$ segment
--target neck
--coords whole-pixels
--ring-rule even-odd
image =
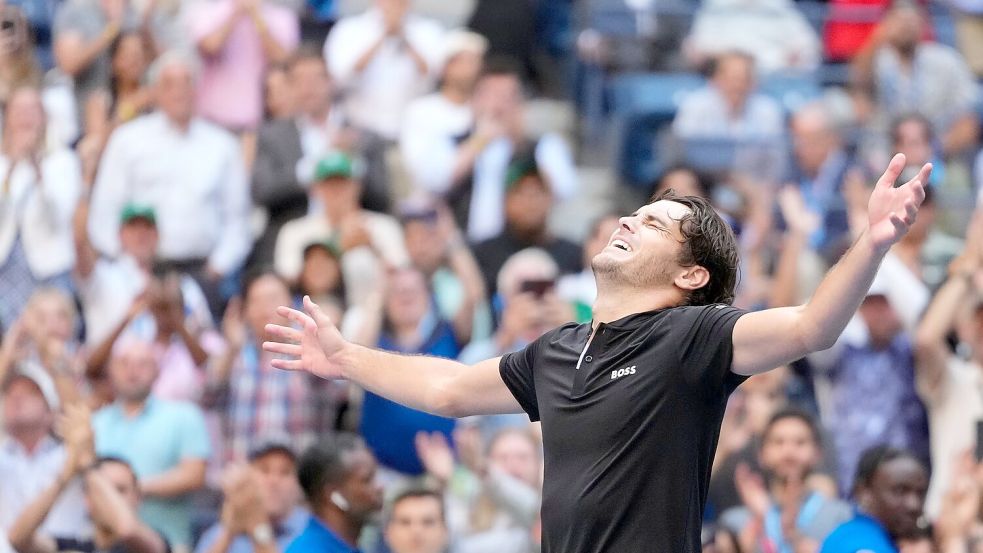
[[[461,105],[466,104],[470,97],[470,92],[467,87],[451,82],[446,82],[441,91],[444,97],[455,104]]]
[[[47,434],[46,429],[39,427],[38,428],[20,429],[18,431],[10,433],[11,437],[17,442],[29,453],[33,453],[43,439]]]
[[[324,214],[332,226],[336,227],[350,215],[358,213],[361,208],[357,205],[339,205],[338,203],[324,205]]]
[[[172,126],[180,132],[185,133],[189,130],[191,119],[191,117],[173,117],[169,114],[165,114],[166,117],[171,126]]]
[[[323,122],[327,117],[330,112],[330,103],[325,103],[324,105],[320,106],[313,110],[308,112],[305,114],[308,118],[314,122],[319,123]]]
[[[395,339],[396,343],[408,349],[413,348],[419,345],[420,339],[418,331],[418,325],[407,325],[394,326],[392,330],[393,338]]]
[[[598,294],[592,309],[594,324],[603,323],[609,323],[633,314],[646,312],[664,308],[679,306],[682,302],[678,292],[674,290],[646,290],[635,287],[617,287],[613,289],[609,286],[603,286],[599,278],[598,285]]]
[[[513,226],[509,226],[508,231],[516,240],[525,244],[534,245],[541,244],[547,240],[548,236],[547,230],[545,226],[529,229],[521,229]]]
[[[804,479],[774,478],[770,487],[772,497],[777,499],[783,509],[792,506],[796,506],[800,505],[810,492],[804,484]]]
[[[121,80],[118,83],[118,89],[117,93],[121,95],[138,91],[140,89],[140,85],[139,81]]]
[[[138,400],[120,400],[121,406],[124,413],[127,417],[133,417],[138,415],[145,408],[147,397],[143,398]]]
[[[355,520],[337,509],[328,507],[328,508],[323,507],[316,510],[315,514],[322,523],[344,540],[350,545],[356,546],[361,532],[362,523]]]

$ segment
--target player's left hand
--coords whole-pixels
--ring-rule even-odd
[[[898,187],[893,185],[905,167],[906,161],[905,156],[899,153],[895,155],[875,186],[868,203],[868,232],[873,245],[877,251],[885,252],[906,234],[916,219],[918,209],[925,197],[925,190],[932,168],[932,164],[925,164],[914,178]]]

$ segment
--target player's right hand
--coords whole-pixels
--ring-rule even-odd
[[[343,378],[341,359],[343,351],[349,344],[342,336],[329,317],[306,295],[304,301],[304,312],[283,306],[277,308],[277,313],[295,324],[300,328],[275,324],[267,324],[265,330],[272,341],[263,342],[263,350],[273,353],[287,356],[290,358],[274,358],[271,363],[273,367],[285,370],[304,371],[326,379]]]

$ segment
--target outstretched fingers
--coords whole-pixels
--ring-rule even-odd
[[[304,309],[319,327],[333,324],[332,323],[330,317],[326,315],[320,307],[311,299],[309,295],[305,295],[303,301]]]
[[[282,342],[300,342],[303,337],[302,331],[291,327],[270,323],[265,326],[265,331],[271,336],[276,338]]]
[[[301,371],[305,370],[302,360],[298,359],[284,359],[276,358],[271,360],[271,364],[274,368],[291,371]]]
[[[297,357],[301,357],[302,353],[302,346],[296,344],[267,341],[263,343],[263,349],[268,352],[276,354],[287,355]]]
[[[314,324],[314,320],[309,316],[307,314],[292,308],[284,306],[281,306],[276,309],[277,314],[290,320],[306,328],[310,325]]]
[[[898,153],[891,160],[887,168],[878,181],[877,186],[884,188],[892,188],[900,175],[904,169],[906,161],[904,154]]]

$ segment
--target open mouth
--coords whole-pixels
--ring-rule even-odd
[[[631,252],[632,250],[631,246],[626,242],[620,239],[614,239],[611,244],[612,246],[627,252]]]

